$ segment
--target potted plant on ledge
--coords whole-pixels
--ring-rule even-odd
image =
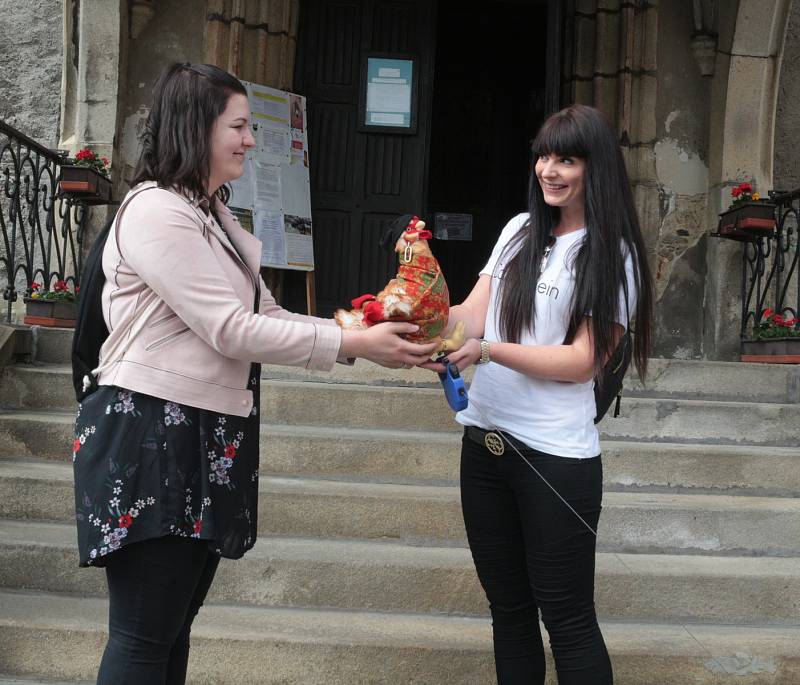
[[[107,204],[111,202],[111,182],[108,175],[109,167],[109,161],[107,157],[97,155],[87,147],[83,147],[67,164],[62,165],[59,186],[62,193],[76,197],[86,204]]]
[[[74,327],[76,315],[76,293],[70,291],[67,283],[63,280],[57,280],[52,290],[44,290],[41,284],[34,282],[30,285],[30,295],[24,299],[26,306],[26,314],[23,322],[28,325],[37,325],[51,327]]]
[[[717,234],[721,237],[741,241],[754,241],[758,236],[771,234],[776,229],[775,206],[773,202],[762,199],[758,193],[754,193],[752,184],[748,182],[743,182],[731,190],[732,201],[729,209],[720,214]]]
[[[800,363],[800,321],[792,310],[786,308],[783,314],[775,312],[772,308],[767,308],[762,313],[758,323],[753,327],[753,339],[742,341],[742,353],[741,360],[745,362],[790,363]]]

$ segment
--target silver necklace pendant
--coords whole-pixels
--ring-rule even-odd
[[[546,267],[549,256],[552,250],[552,246],[548,244],[545,248],[541,264],[540,273],[544,272]]]

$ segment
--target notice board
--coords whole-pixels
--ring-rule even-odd
[[[306,271],[313,271],[314,267],[306,109],[306,98],[300,95],[249,82],[241,81],[247,89],[255,147],[247,156],[244,175],[230,184],[232,191],[229,206],[242,225],[262,241],[261,266]]]

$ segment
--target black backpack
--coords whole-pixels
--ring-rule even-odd
[[[631,361],[632,353],[632,341],[629,327],[628,326],[614,353],[605,364],[599,377],[595,378],[594,390],[596,410],[595,424],[599,423],[606,414],[612,403],[616,399],[613,417],[619,417],[622,390],[624,378]]]
[[[109,334],[103,314],[102,305],[102,291],[106,280],[102,265],[103,252],[115,219],[122,211],[125,205],[137,193],[128,196],[120,209],[106,222],[96,239],[87,257],[80,282],[80,295],[78,300],[71,355],[73,384],[76,398],[79,403],[98,388],[97,382],[91,371],[99,366],[99,351]],[[140,192],[149,189],[144,187]]]
[[[84,266],[80,284],[81,288],[77,308],[71,356],[72,362],[72,379],[77,401],[80,402],[97,389],[97,382],[91,371],[98,366],[100,349],[109,334],[103,315],[101,295],[106,278],[102,268],[103,251],[114,220],[113,216],[103,227],[92,246]]]
[[[595,424],[599,423],[608,411],[612,402],[616,400],[613,416],[615,418],[619,416],[624,378],[632,358],[632,337],[630,331],[630,312],[628,307],[629,297],[626,277],[623,281],[623,288],[628,319],[624,334],[616,349],[604,366],[600,375],[595,378],[594,389],[596,411]]]

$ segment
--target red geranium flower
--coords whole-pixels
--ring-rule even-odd
[[[748,182],[744,182],[739,185],[739,187],[742,193],[752,193],[752,185]]]
[[[767,308],[763,311],[762,315],[762,319],[766,319],[770,317],[774,314],[774,310],[771,308]]]
[[[224,455],[225,457],[230,458],[234,458],[236,455],[236,449],[234,445],[232,444],[228,444],[225,448]]]
[[[197,519],[194,523],[194,533],[196,534],[200,534],[202,527],[202,520]]]
[[[81,446],[81,442],[77,437],[73,442],[73,452],[76,453],[80,450]]]
[[[774,314],[772,317],[772,321],[776,324],[782,325],[783,323],[783,317],[779,314]]]
[[[78,160],[85,160],[90,161],[95,159],[95,155],[91,150],[87,148],[83,148],[76,154],[75,159]]]
[[[32,282],[30,285],[30,289],[34,291],[40,290],[41,286],[40,284],[36,282]]]
[[[731,193],[732,197],[736,198],[740,195],[742,191],[741,191],[740,187],[734,187],[731,191]]]
[[[68,286],[66,281],[62,279],[58,279],[53,286],[53,290],[57,292],[62,292],[67,290]]]
[[[119,517],[119,527],[126,528],[130,527],[133,522],[133,517],[129,514],[126,513]]]

